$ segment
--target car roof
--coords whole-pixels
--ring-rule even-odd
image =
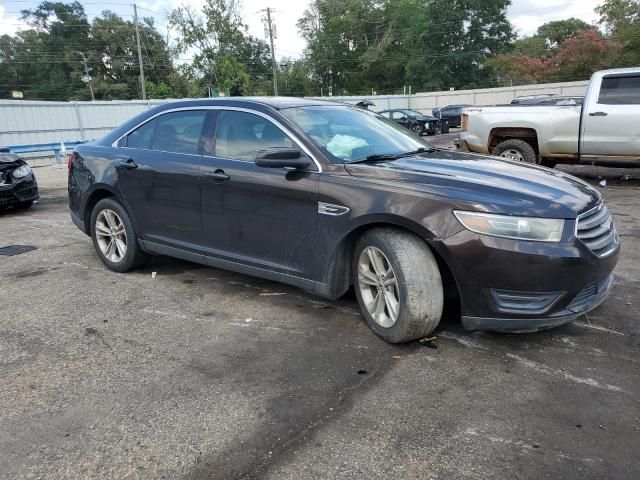
[[[343,105],[345,104],[333,101],[309,99],[294,97],[263,97],[224,97],[180,100],[168,102],[162,105],[168,109],[195,106],[213,106],[217,105],[226,106],[246,107],[260,105],[271,107],[278,110],[282,109],[312,106],[337,105]]]

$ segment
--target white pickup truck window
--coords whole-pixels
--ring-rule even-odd
[[[640,104],[640,76],[605,76],[602,80],[598,101],[599,104],[618,105],[635,105]]]

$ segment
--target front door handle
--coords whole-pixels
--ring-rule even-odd
[[[129,158],[128,160],[124,161],[120,160],[116,162],[116,167],[121,168],[123,168],[127,170],[132,170],[138,168],[138,166],[133,159]]]
[[[599,111],[597,112],[593,112],[589,113],[589,116],[605,116],[609,115],[605,112]]]
[[[218,169],[211,173],[207,173],[206,175],[207,177],[212,179],[217,182],[220,182],[227,181],[231,178],[222,169]]]

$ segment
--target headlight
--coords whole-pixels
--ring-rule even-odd
[[[429,129],[430,127],[430,126],[429,122],[425,122],[424,127],[425,125],[425,129]]]
[[[456,217],[464,227],[473,232],[500,237],[523,240],[547,242],[559,242],[562,237],[564,226],[564,219],[558,219],[539,218],[529,217],[520,217],[476,212],[454,211]]]
[[[25,177],[31,173],[32,172],[31,168],[27,165],[22,165],[16,169],[12,172],[12,176],[17,179],[19,179]]]

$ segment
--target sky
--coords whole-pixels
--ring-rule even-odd
[[[264,29],[262,21],[264,14],[262,10],[268,6],[274,10],[273,17],[277,26],[278,37],[275,41],[276,56],[280,59],[284,57],[299,58],[305,47],[304,39],[299,36],[296,24],[310,0],[241,0],[243,21],[247,24],[250,33],[259,38],[264,38]],[[519,36],[528,36],[534,33],[539,26],[549,21],[565,19],[571,17],[576,17],[593,24],[597,19],[594,10],[603,0],[513,0],[508,10],[508,16]],[[26,27],[19,19],[21,9],[35,7],[39,2],[27,0],[0,0],[0,35],[13,32]],[[196,7],[202,5],[202,0],[146,0],[138,2],[140,16],[153,16],[160,31],[166,32],[166,13],[179,4],[190,4]],[[103,10],[110,9],[126,18],[132,18],[132,8],[130,4],[133,0],[88,0],[81,1],[90,17],[97,15]]]

